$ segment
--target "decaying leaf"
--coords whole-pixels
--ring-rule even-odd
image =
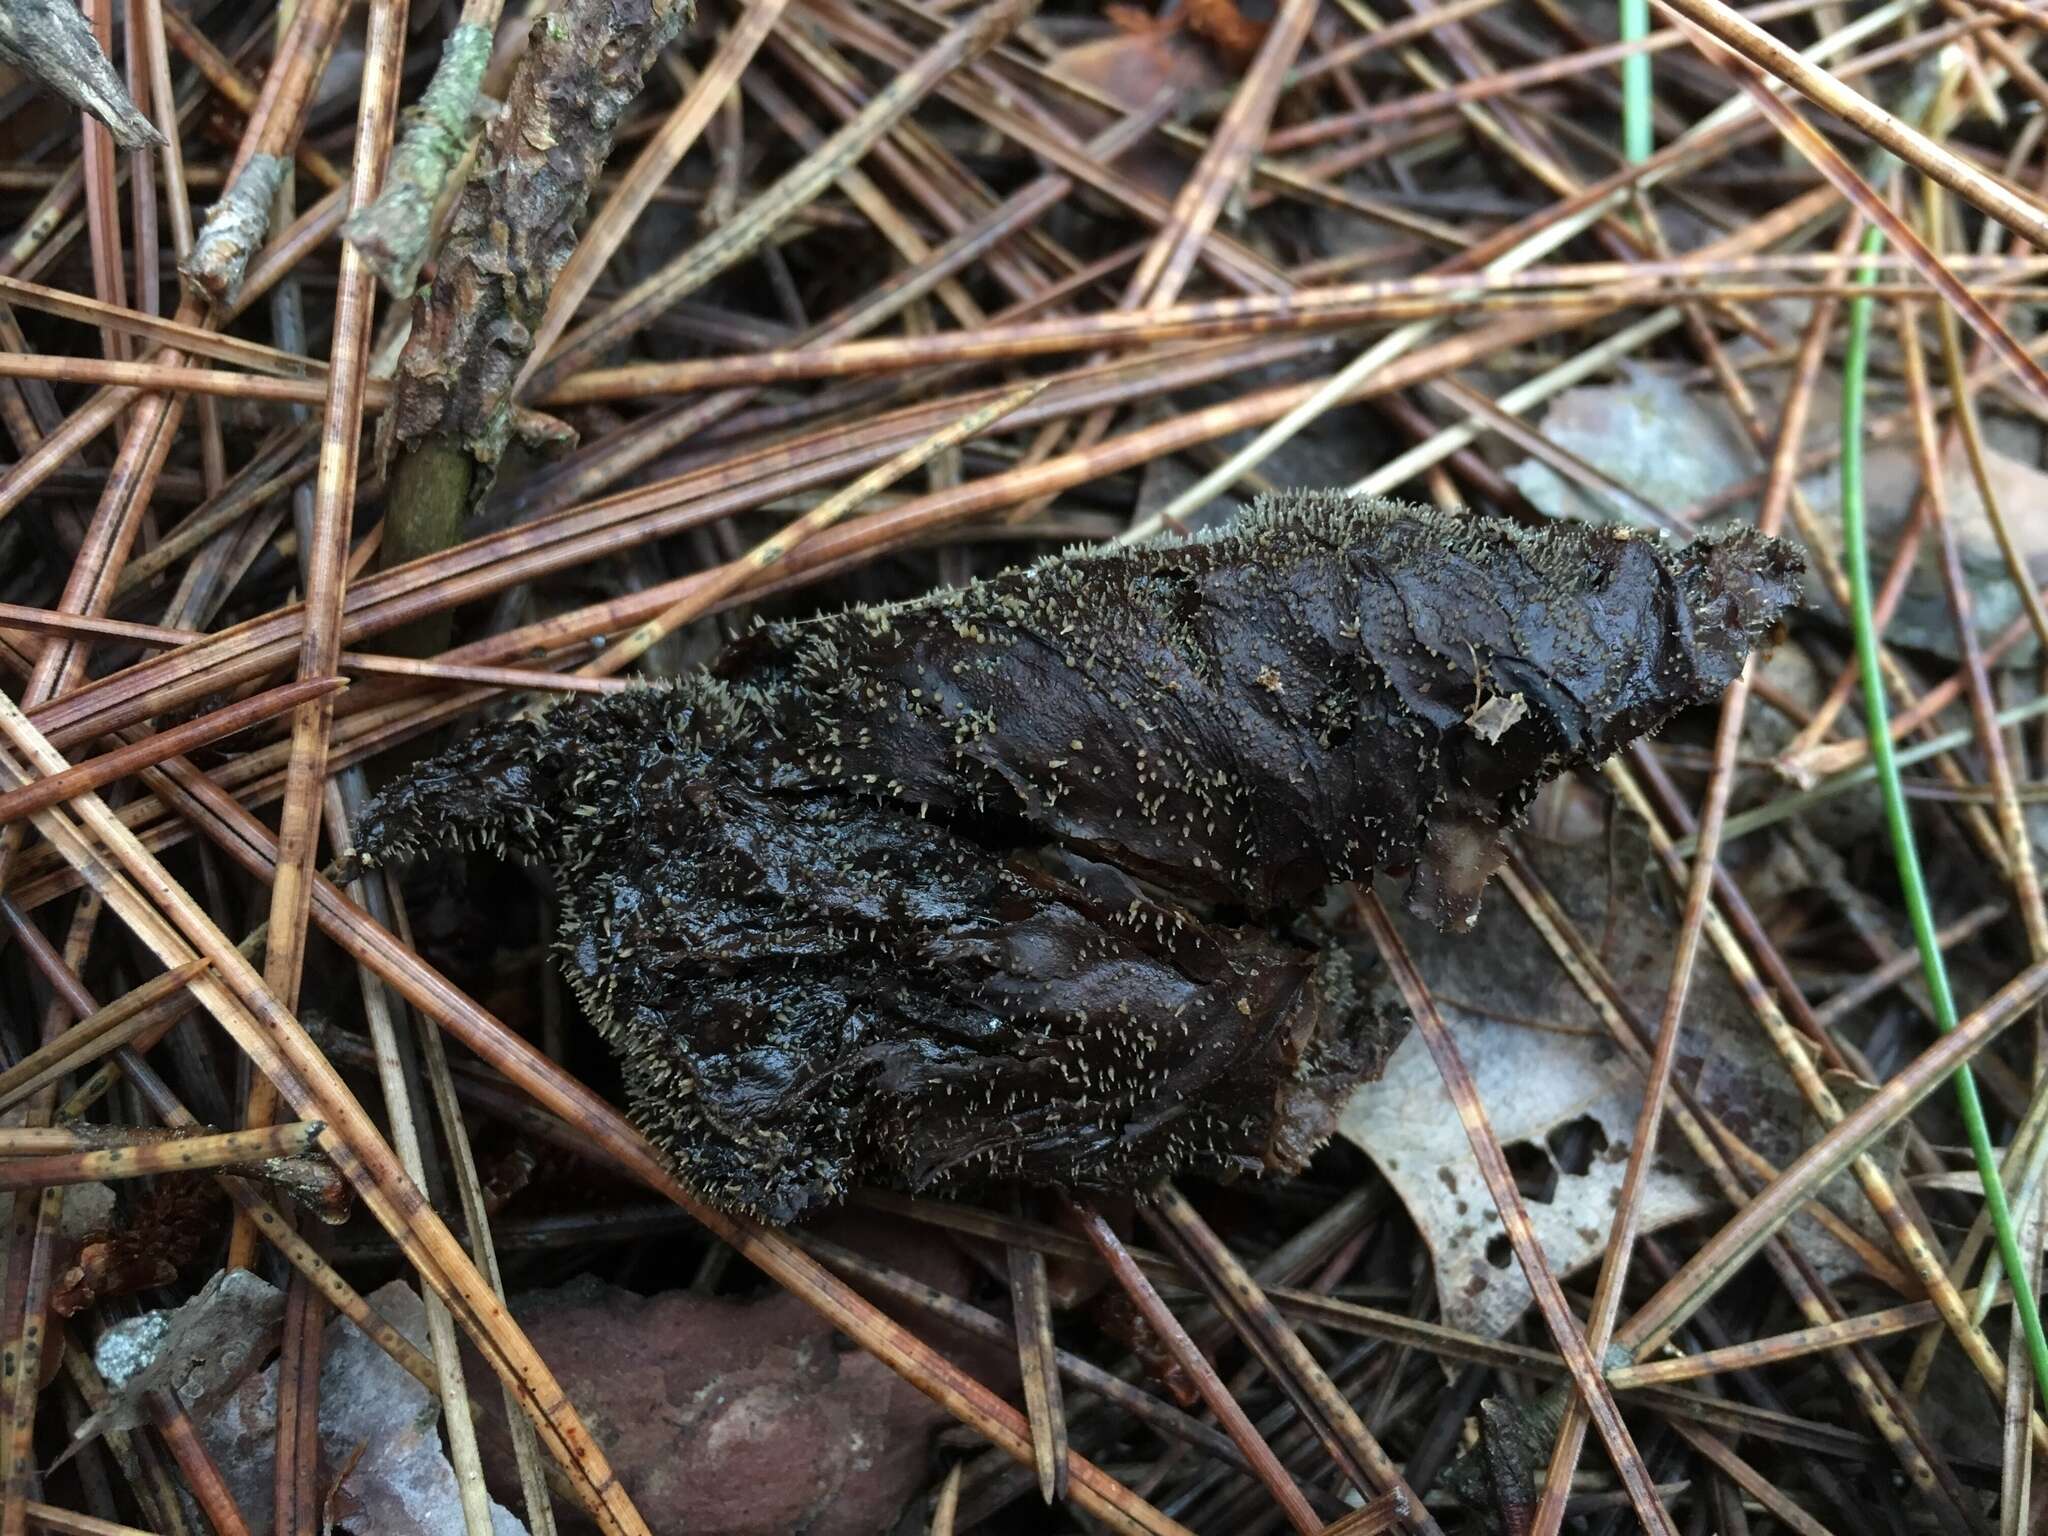
[[[1640,1079],[1617,1050],[1587,1030],[1586,1008],[1571,1006],[1570,984],[1533,933],[1523,943],[1506,931],[1520,918],[1495,908],[1468,941],[1430,946],[1425,970],[1500,1141],[1519,1171],[1538,1173],[1525,1204],[1546,1260],[1563,1276],[1599,1258],[1607,1243],[1641,1095]],[[1497,1337],[1521,1316],[1533,1294],[1512,1252],[1460,1121],[1426,1048],[1415,1038],[1396,1051],[1381,1082],[1361,1086],[1342,1115],[1341,1131],[1371,1156],[1400,1197],[1432,1253],[1443,1320],[1454,1326]],[[1711,1190],[1695,1172],[1660,1166],[1650,1173],[1637,1207],[1644,1232],[1702,1213],[1711,1205]]]
[[[1116,28],[1111,34],[1059,49],[1050,66],[1062,77],[1088,87],[1135,113],[1144,110],[1165,92],[1182,101],[1193,101],[1229,85],[1234,78],[1214,49],[1206,46],[1174,16],[1161,18],[1137,6],[1109,4],[1102,14]],[[1149,137],[1118,155],[1114,169],[1164,198],[1173,198],[1185,173],[1185,161],[1168,145]],[[1101,119],[1055,96],[1050,103],[1073,131],[1084,137],[1099,130]]]
[[[1381,1064],[1393,1034],[1363,1002],[1347,953],[1292,926],[1328,884],[1410,865],[1410,904],[1438,924],[1467,925],[1513,825],[1540,784],[1719,692],[1793,595],[1800,563],[1791,548],[1742,531],[1677,552],[1625,531],[1562,527],[1540,534],[1403,506],[1308,493],[1267,504],[1227,535],[1111,553],[1077,553],[912,602],[760,628],[681,686],[598,699],[482,731],[384,795],[359,830],[358,856],[376,862],[458,842],[553,864],[563,893],[562,959],[594,1022],[626,1060],[637,1119],[711,1198],[784,1221],[862,1181],[926,1188],[986,1176],[1122,1187],[1188,1166],[1218,1173],[1298,1167],[1333,1126],[1333,1107]],[[1478,732],[1468,719],[1478,678],[1526,708]]]
[[[1549,1263],[1562,1276],[1592,1265],[1605,1251],[1642,1096],[1642,1080],[1536,930],[1513,904],[1494,902],[1471,934],[1453,938],[1411,921],[1403,931],[1472,1072],[1491,1124],[1518,1176],[1532,1224]],[[1396,1051],[1382,1080],[1361,1087],[1343,1113],[1340,1132],[1370,1155],[1395,1188],[1431,1251],[1445,1322],[1495,1336],[1519,1319],[1531,1297],[1456,1114],[1422,1042],[1412,1038]],[[1696,964],[1673,1079],[1761,1156],[1782,1168],[1824,1132],[1789,1082],[1726,972],[1709,951]],[[1600,947],[1603,963],[1638,1019],[1654,1029],[1667,984],[1675,927],[1647,863],[1647,844],[1620,829],[1566,846],[1524,836],[1523,849],[1583,935]],[[1637,1208],[1645,1232],[1702,1214],[1718,1201],[1670,1122]],[[1786,1231],[1810,1263],[1831,1279],[1856,1268],[1854,1256],[1803,1214]],[[1846,1175],[1823,1192],[1834,1211],[1879,1238],[1882,1229]],[[1850,1106],[1869,1090],[1837,1076],[1830,1086]],[[1881,1162],[1896,1164],[1895,1138],[1876,1149]]]
[[[1497,743],[1502,735],[1527,714],[1527,699],[1519,693],[1490,695],[1468,712],[1467,722],[1474,734],[1490,745]]]

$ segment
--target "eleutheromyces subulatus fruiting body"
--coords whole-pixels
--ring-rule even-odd
[[[1801,561],[1793,548],[1742,529],[1676,550],[1641,534],[1562,524],[1538,532],[1406,506],[1314,492],[1273,499],[1217,537],[1055,558],[913,601],[760,627],[684,682],[560,705],[542,718],[487,726],[385,792],[360,828],[358,856],[375,863],[458,843],[552,866],[562,905],[560,958],[590,1018],[621,1058],[636,1121],[712,1201],[784,1222],[862,1182],[922,1190],[992,1176],[1124,1189],[1185,1168],[1218,1173],[1298,1168],[1327,1134],[1350,1086],[1378,1071],[1399,1032],[1364,996],[1349,952],[1302,919],[1329,884],[1408,867],[1410,907],[1448,927],[1468,922],[1513,825],[1541,785],[1721,693],[1797,592]]]

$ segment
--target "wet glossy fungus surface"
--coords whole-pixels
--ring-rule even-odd
[[[593,1022],[623,1058],[637,1122],[713,1200],[783,1222],[863,1181],[921,1190],[991,1176],[1124,1188],[1185,1168],[1227,1172],[1299,1167],[1326,1134],[1349,1086],[1378,1070],[1399,1033],[1368,1001],[1350,953],[1303,927],[1302,913],[1329,883],[1411,866],[1410,905],[1445,927],[1468,922],[1511,827],[1542,783],[1719,694],[1798,589],[1797,552],[1742,530],[1674,552],[1645,536],[1564,525],[1539,533],[1409,507],[1304,493],[1259,508],[1227,536],[1106,553],[1074,553],[912,602],[760,628],[682,684],[563,705],[541,720],[486,727],[385,794],[359,833],[366,861],[462,843],[552,865],[561,888],[563,962]]]

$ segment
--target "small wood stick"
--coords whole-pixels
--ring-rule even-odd
[[[174,1137],[147,1142],[66,1153],[8,1156],[0,1143],[0,1189],[32,1188],[259,1163],[278,1157],[300,1156],[310,1151],[325,1128],[323,1121],[300,1121],[257,1129],[191,1137]]]
[[[91,27],[73,0],[9,0],[0,7],[0,56],[103,123],[122,148],[141,149],[163,144],[162,135],[137,107],[99,45]]]
[[[252,128],[237,151],[228,185],[198,232],[192,250],[180,263],[180,273],[193,297],[232,307],[240,294],[251,258],[264,243],[276,188],[287,168],[284,157],[296,142],[316,84],[334,50],[345,5],[339,0],[307,0],[294,11],[249,120]],[[362,150],[374,154],[376,146],[364,144]]]

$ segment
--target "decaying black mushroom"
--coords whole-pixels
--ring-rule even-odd
[[[1410,904],[1446,926],[1469,922],[1510,827],[1542,783],[1719,694],[1797,591],[1800,559],[1789,546],[1740,530],[1673,552],[1646,535],[1561,525],[1539,533],[1400,505],[1308,493],[1274,500],[1216,538],[1054,559],[910,602],[760,628],[682,684],[564,704],[542,718],[486,727],[386,792],[359,829],[358,857],[380,863],[432,846],[473,845],[553,866],[562,896],[562,961],[592,1020],[622,1057],[637,1121],[711,1199],[783,1222],[863,1181],[920,1189],[993,1176],[1123,1188],[1184,1167],[1223,1172],[1298,1168],[1328,1132],[1347,1089],[1378,1071],[1399,1033],[1369,1005],[1344,947],[1306,934],[1299,917],[1329,883],[1411,865]]]

